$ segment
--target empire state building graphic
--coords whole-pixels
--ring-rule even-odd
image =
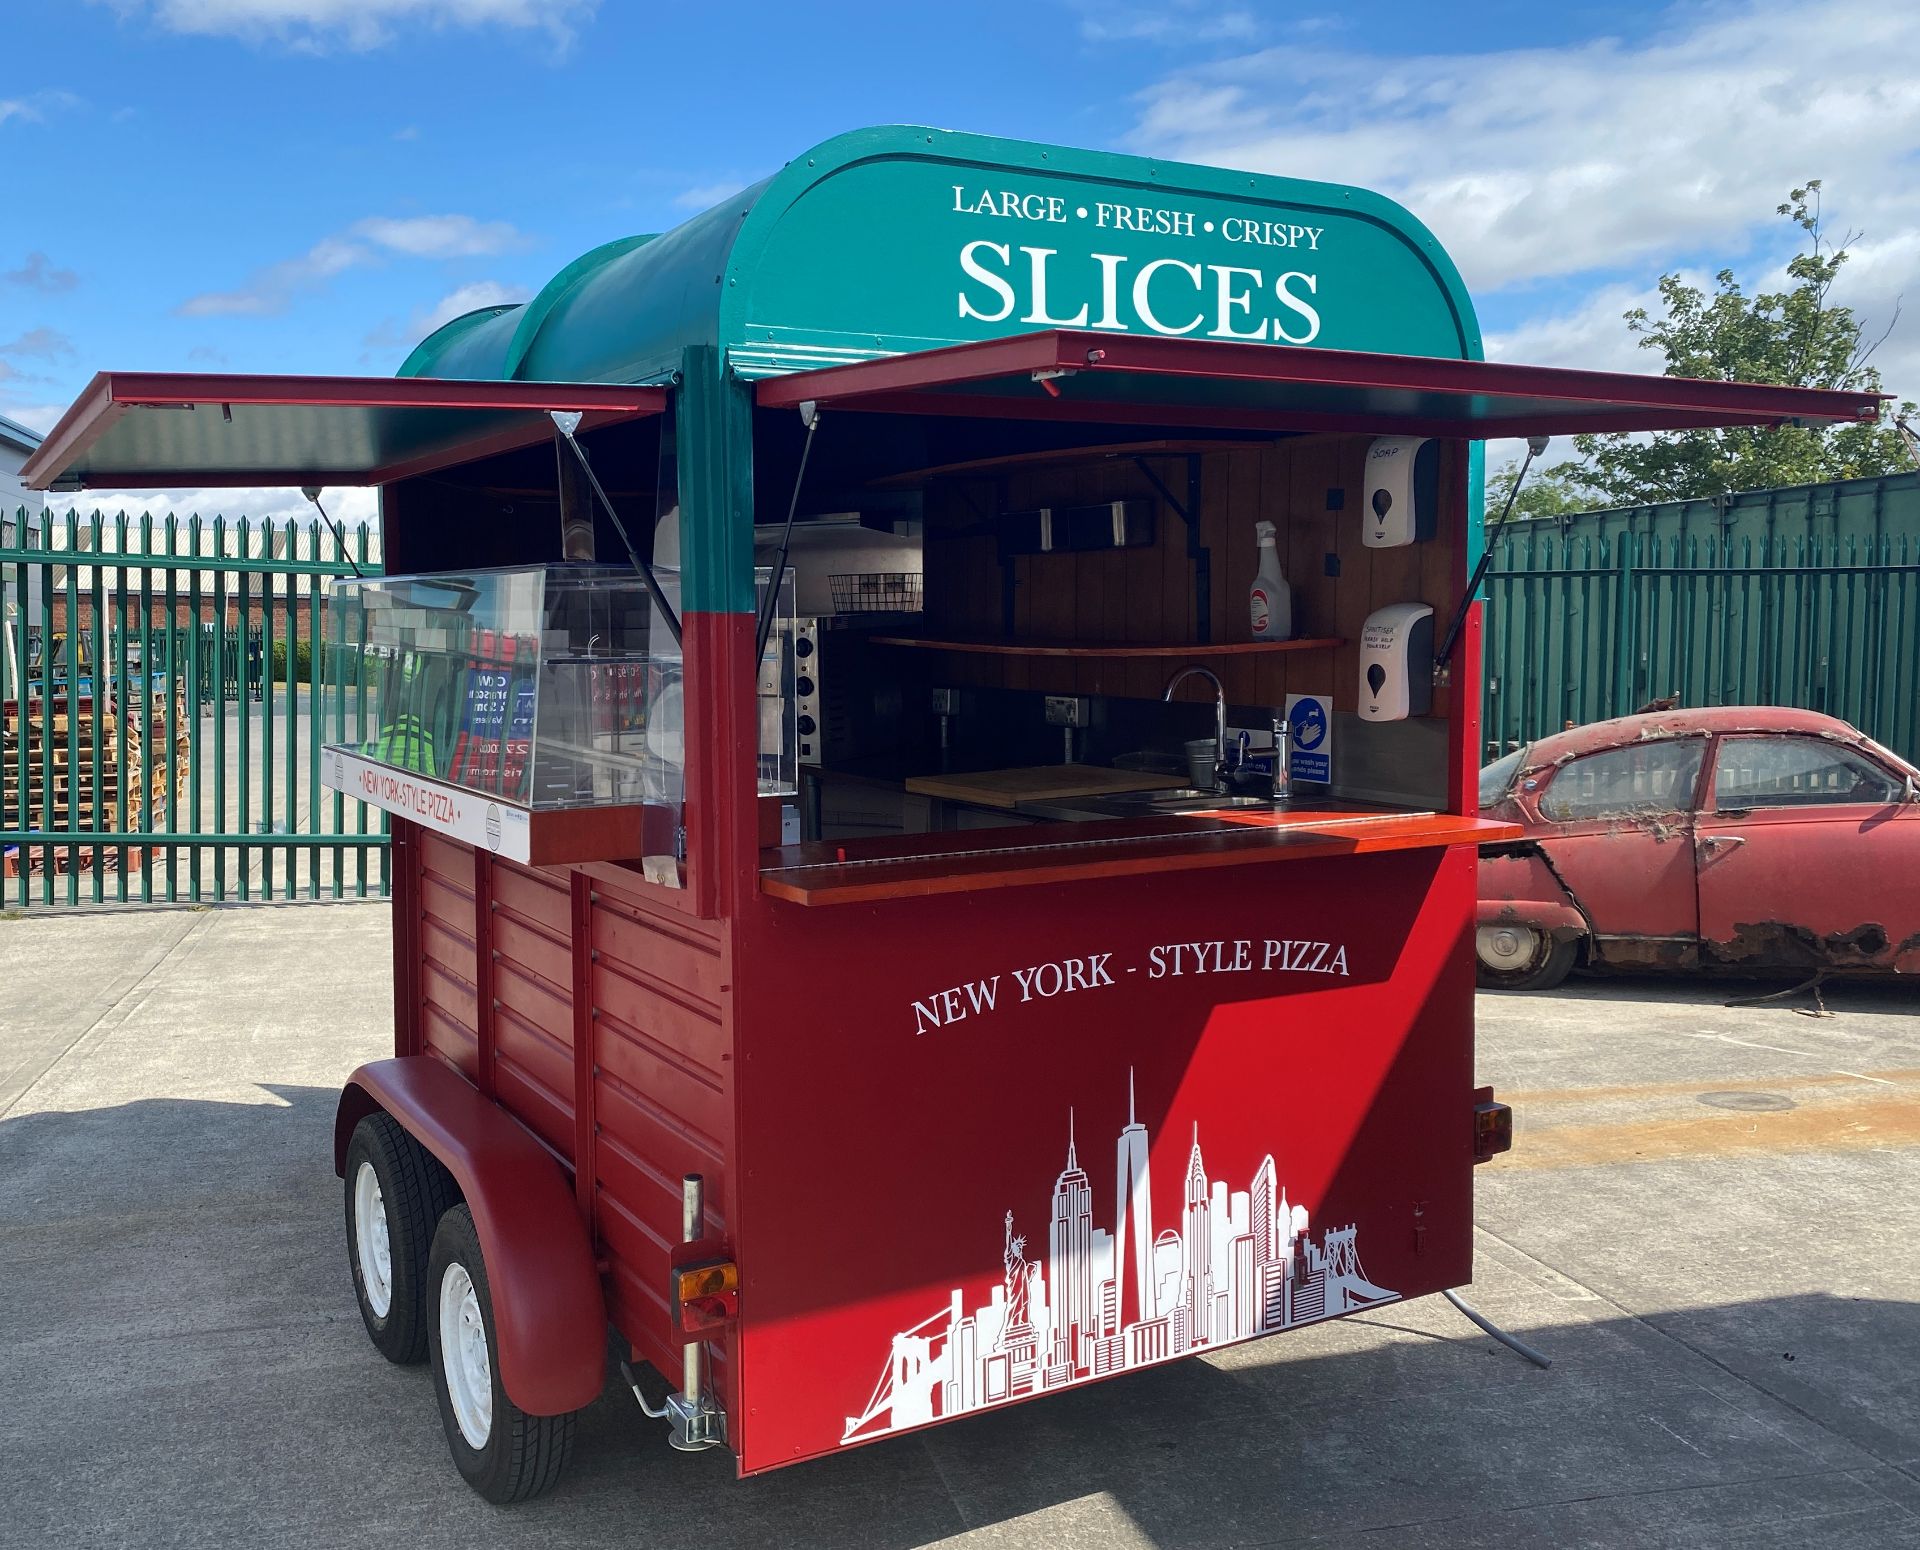
[[[1265,1156],[1244,1191],[1208,1177],[1197,1124],[1185,1159],[1179,1225],[1154,1234],[1148,1129],[1137,1118],[1130,1075],[1127,1124],[1117,1137],[1113,1230],[1093,1225],[1093,1183],[1080,1162],[1074,1115],[1068,1114],[1064,1167],[1054,1182],[1043,1261],[1030,1259],[1012,1209],[998,1222],[1002,1272],[970,1309],[968,1288],[954,1287],[949,1304],[895,1336],[865,1411],[847,1418],[842,1445],[1088,1380],[1396,1300],[1399,1294],[1368,1281],[1358,1260],[1355,1225],[1326,1229],[1313,1241],[1306,1207],[1289,1203],[1272,1155]]]

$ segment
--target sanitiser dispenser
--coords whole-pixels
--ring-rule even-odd
[[[1433,538],[1438,494],[1439,442],[1425,437],[1381,437],[1370,442],[1366,458],[1362,537],[1364,546],[1382,548],[1403,546]]]
[[[1400,720],[1430,710],[1433,666],[1433,608],[1423,603],[1406,602],[1387,605],[1369,614],[1364,623],[1360,642],[1358,712],[1362,719],[1377,721]]]

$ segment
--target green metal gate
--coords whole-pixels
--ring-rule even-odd
[[[1911,760],[1920,755],[1920,476],[1908,475],[1736,495],[1719,502],[1687,502],[1516,524],[1495,537],[1495,560],[1488,578],[1484,737],[1489,755],[1572,724],[1625,714],[1673,696],[1681,707],[1765,703],[1814,709],[1845,719]]]
[[[48,513],[36,538],[0,554],[0,903],[20,907],[81,903],[367,897],[385,895],[389,878],[385,817],[320,786],[320,748],[342,729],[363,736],[372,705],[357,651],[331,659],[319,644],[321,598],[331,578],[379,570],[366,529],[350,537],[351,563],[332,534],[316,523]]]

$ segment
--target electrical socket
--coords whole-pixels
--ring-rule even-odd
[[[1085,729],[1090,723],[1090,700],[1084,697],[1048,695],[1044,697],[1045,720],[1047,725]]]

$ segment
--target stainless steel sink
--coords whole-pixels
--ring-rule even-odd
[[[1247,795],[1232,795],[1191,788],[1172,789],[1112,794],[1099,799],[1101,806],[1133,808],[1162,812],[1192,810],[1231,809],[1272,806],[1272,798]]]

